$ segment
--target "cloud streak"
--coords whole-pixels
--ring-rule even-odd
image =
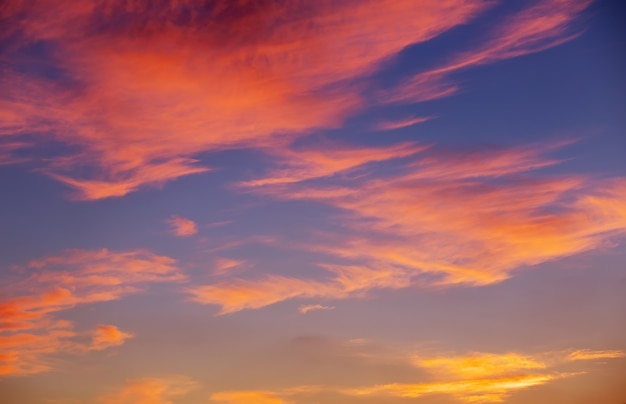
[[[133,335],[112,325],[100,324],[92,333],[76,332],[71,322],[54,318],[57,313],[81,305],[117,300],[129,294],[140,292],[142,284],[154,282],[179,282],[185,280],[185,276],[178,270],[173,259],[146,251],[115,252],[103,249],[98,251],[68,250],[64,254],[31,261],[22,269],[32,273],[26,279],[12,283],[10,289],[3,290],[3,295],[9,296],[0,301],[0,311],[2,318],[0,325],[0,344],[2,351],[0,358],[0,371],[4,374],[29,374],[51,369],[50,355],[56,354],[105,349],[122,344]]]
[[[431,374],[425,380],[413,383],[386,383],[357,387],[345,387],[321,385],[311,386],[297,386],[274,391],[229,391],[216,393],[211,396],[212,402],[227,403],[261,402],[276,403],[298,402],[305,397],[323,397],[315,395],[322,394],[327,400],[328,394],[340,397],[349,397],[371,399],[381,401],[396,398],[418,398],[431,395],[446,395],[463,402],[472,403],[492,403],[503,402],[515,392],[546,384],[561,379],[578,376],[585,372],[565,372],[558,369],[572,359],[558,352],[546,352],[537,357],[524,355],[519,353],[510,352],[505,354],[487,353],[475,353],[459,356],[414,357],[411,363],[417,368],[424,370]],[[543,361],[539,357],[553,357],[552,361]]]
[[[319,304],[312,304],[310,305],[301,305],[298,310],[300,313],[305,314],[311,311],[320,310],[333,310],[336,308],[332,306],[327,306]]]
[[[144,378],[128,380],[124,386],[119,391],[100,397],[97,402],[100,404],[172,404],[177,399],[185,396],[194,390],[198,387],[198,383],[190,378],[182,375],[155,378]]]
[[[377,124],[375,128],[378,130],[383,131],[399,129],[409,127],[421,123],[425,122],[431,119],[431,117],[414,117],[393,121],[384,121]]]
[[[260,391],[231,391],[229,392],[220,392],[211,395],[210,400],[211,403],[227,404],[245,404],[249,403],[268,404],[286,404],[286,401],[276,396],[276,394],[272,392]]]
[[[608,350],[600,351],[588,350],[585,349],[573,351],[568,358],[573,361],[584,360],[609,359],[619,358],[626,357],[626,353],[622,351],[618,350]]]
[[[626,231],[626,184],[622,178],[596,180],[579,175],[545,175],[539,171],[558,165],[559,161],[544,155],[552,149],[563,147],[561,142],[540,149],[536,146],[478,150],[468,152],[414,147],[405,159],[395,160],[396,170],[377,176],[365,166],[353,177],[335,176],[332,181],[312,183],[310,175],[285,174],[286,170],[269,172],[267,178],[246,183],[256,192],[283,199],[317,201],[339,209],[343,230],[341,234],[325,234],[322,239],[302,245],[292,242],[290,246],[325,255],[335,263],[319,263],[327,276],[302,279],[268,274],[258,279],[230,279],[210,285],[193,287],[189,290],[196,302],[221,305],[222,314],[248,308],[258,308],[292,298],[312,298],[339,299],[358,296],[372,289],[418,286],[487,285],[506,280],[516,270],[599,248]],[[339,164],[334,160],[311,160],[308,151],[292,157],[296,165],[327,164],[329,168],[321,167],[310,171],[324,177]],[[351,162],[350,153],[346,148],[344,160]],[[362,151],[356,148],[354,156],[359,157]]]
[[[472,50],[460,53],[447,62],[434,69],[419,73],[404,82],[387,94],[387,102],[422,102],[451,95],[457,91],[458,87],[450,81],[449,76],[459,71],[469,68],[538,52],[554,47],[569,41],[580,35],[581,31],[571,28],[572,24],[583,10],[584,11],[594,0],[541,0],[526,8],[513,14],[499,24],[490,32],[486,41],[480,46]]]

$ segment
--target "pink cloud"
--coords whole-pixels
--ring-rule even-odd
[[[546,175],[538,171],[559,164],[559,160],[547,157],[545,153],[566,143],[562,142],[540,148],[534,146],[461,152],[426,149],[394,161],[397,169],[378,176],[363,166],[356,177],[335,177],[331,182],[306,182],[315,175],[325,176],[344,159],[351,162],[349,149],[344,149],[338,163],[335,159],[312,159],[307,151],[293,153],[292,159],[299,165],[319,165],[307,175],[285,174],[286,170],[269,172],[269,177],[254,181],[254,191],[278,198],[316,201],[337,208],[343,215],[336,217],[344,230],[341,234],[325,234],[317,240],[303,244],[291,241],[285,246],[320,253],[320,267],[326,271],[306,279],[273,275],[268,275],[255,279],[225,279],[214,284],[189,288],[194,300],[201,303],[220,305],[222,313],[262,307],[289,299],[302,298],[341,299],[360,296],[374,289],[394,289],[417,285],[425,287],[460,285],[487,285],[508,279],[516,270],[603,247],[614,238],[626,233],[626,184],[622,178],[598,180],[579,175]],[[355,149],[355,156],[361,155],[361,149]]]
[[[198,233],[197,224],[192,220],[176,215],[174,215],[167,221],[170,226],[173,234],[178,237],[187,237]]]
[[[300,313],[305,314],[311,311],[320,310],[332,310],[336,308],[332,306],[327,306],[319,304],[311,304],[309,305],[301,305],[298,310]]]
[[[415,117],[411,118],[408,118],[395,121],[384,121],[375,126],[377,130],[385,131],[399,129],[411,126],[428,121],[433,118],[427,117]]]
[[[581,12],[591,4],[594,0],[541,0],[510,16],[498,24],[491,32],[483,44],[469,51],[460,53],[453,57],[447,62],[434,69],[419,73],[402,83],[396,88],[387,94],[388,102],[422,102],[451,95],[457,91],[458,87],[450,81],[448,76],[455,72],[468,68],[512,58],[545,50],[569,41],[580,35],[580,30],[573,29],[571,26]]]
[[[194,2],[184,2],[189,24],[176,24],[181,11],[176,2],[166,2],[157,7],[111,1],[106,8],[91,0],[78,5],[67,1],[21,3],[2,9],[2,17],[16,39],[8,53],[39,40],[54,45],[54,54],[43,62],[62,69],[77,82],[73,88],[8,70],[3,73],[1,104],[7,119],[0,133],[10,137],[32,132],[70,145],[79,152],[57,157],[44,170],[51,176],[75,189],[77,199],[90,200],[121,196],[147,186],[159,186],[178,177],[208,171],[193,159],[198,153],[236,147],[265,147],[282,143],[314,128],[339,126],[347,116],[363,106],[360,88],[349,81],[379,70],[380,64],[412,43],[424,42],[472,18],[489,4],[483,0],[412,1],[402,0],[333,1],[268,3],[263,7],[250,7],[239,3],[237,13],[227,13],[229,1],[218,1],[210,13],[202,12]],[[76,167],[90,166],[92,174],[80,176],[75,171]],[[94,20],[99,21],[97,29],[92,26]]]

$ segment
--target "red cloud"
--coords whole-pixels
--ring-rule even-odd
[[[242,146],[271,145],[315,128],[338,126],[348,114],[363,105],[359,87],[350,81],[377,70],[380,63],[414,42],[423,42],[471,18],[489,3],[483,0],[414,1],[410,0],[368,0],[297,2],[266,2],[261,6],[222,0],[204,8],[192,1],[160,2],[158,6],[142,2],[101,1],[91,0],[77,5],[71,1],[14,3],[0,11],[13,43],[4,56],[21,63],[19,50],[36,41],[54,50],[39,64],[62,72],[67,79],[52,81],[40,76],[22,74],[4,67],[0,100],[5,120],[0,127],[0,134],[13,137],[30,132],[71,145],[78,153],[56,157],[46,171],[53,177],[76,189],[78,199],[96,199],[121,196],[147,185],[158,186],[177,177],[207,171],[192,158],[200,152]],[[79,176],[73,170],[80,166],[91,166],[93,175]]]

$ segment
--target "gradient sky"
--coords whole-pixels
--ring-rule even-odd
[[[0,2],[0,402],[10,404],[405,404],[522,403],[619,404],[626,402],[626,65],[626,34],[620,2],[581,0],[10,0]]]

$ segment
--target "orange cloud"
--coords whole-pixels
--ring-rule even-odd
[[[46,333],[28,333],[24,332],[10,333],[4,332],[0,333],[0,375],[21,375],[37,373],[49,370],[53,367],[51,361],[48,357],[51,354],[76,348],[70,341],[77,335],[73,329],[71,323],[63,321],[57,321],[47,324]]]
[[[229,392],[220,392],[211,395],[210,400],[211,402],[225,404],[247,404],[251,403],[266,404],[285,404],[288,402],[276,396],[276,394],[272,392],[260,391],[231,391]]]
[[[380,156],[395,164],[396,170],[376,177],[367,166],[361,166],[355,177],[334,176],[331,181],[310,183],[305,180],[328,176],[344,166],[343,161],[361,161],[362,149],[355,149],[355,158],[351,159],[349,148],[342,149],[337,159],[310,158],[316,153],[290,151],[294,167],[311,165],[316,168],[300,173],[297,167],[268,172],[268,177],[246,183],[253,191],[285,199],[302,199],[322,202],[341,210],[345,232],[339,235],[326,234],[320,241],[301,244],[290,242],[288,246],[316,252],[340,260],[342,265],[319,264],[331,275],[324,278],[301,279],[270,275],[256,280],[233,279],[190,289],[195,301],[222,305],[222,313],[261,307],[292,298],[344,298],[357,296],[377,288],[401,288],[413,285],[485,285],[505,280],[517,269],[569,256],[601,247],[611,239],[626,232],[626,183],[622,178],[596,180],[578,175],[550,176],[535,174],[538,170],[556,165],[560,162],[542,154],[567,143],[560,142],[540,148],[534,146],[466,152],[442,151],[417,147],[407,150],[404,159],[396,159],[384,148]]]
[[[40,372],[53,367],[48,357],[53,354],[78,351],[101,350],[123,344],[132,334],[124,332],[111,325],[99,325],[93,333],[91,343],[81,342],[84,333],[74,332],[72,323],[54,319],[54,314],[78,305],[116,300],[128,294],[139,292],[141,284],[152,282],[177,282],[186,279],[176,267],[173,259],[144,251],[113,252],[104,249],[96,251],[70,250],[61,255],[31,261],[22,269],[33,272],[26,279],[13,283],[7,297],[0,302],[0,311],[2,318],[0,325],[0,345],[3,355],[0,359],[0,368],[3,374],[27,374]]]
[[[191,220],[177,215],[173,215],[168,221],[168,225],[169,224],[174,235],[180,237],[185,237],[193,235],[198,232],[197,226],[195,222]]]
[[[209,285],[201,285],[188,288],[188,293],[192,296],[190,300],[204,304],[213,304],[221,306],[220,315],[247,309],[255,309],[267,306],[278,302],[295,298],[329,298],[338,299],[361,295],[368,290],[376,288],[402,288],[410,285],[410,278],[402,271],[380,268],[372,269],[354,266],[337,266],[325,267],[332,276],[325,280],[300,279],[274,275],[269,275],[257,280],[232,279]]]
[[[531,356],[510,352],[505,354],[485,353],[475,353],[459,356],[413,357],[411,364],[432,374],[425,380],[413,383],[387,383],[356,387],[344,387],[333,385],[303,385],[268,391],[243,390],[219,392],[211,395],[211,402],[228,403],[268,402],[273,403],[300,402],[301,397],[323,394],[326,399],[320,398],[301,401],[306,402],[327,401],[328,395],[360,397],[383,402],[393,397],[404,398],[418,398],[430,395],[446,395],[463,402],[474,403],[491,403],[502,402],[517,391],[543,385],[556,380],[578,376],[586,372],[561,372],[558,367],[567,363],[569,359],[567,355],[561,352],[540,353],[540,357],[553,358],[547,362]],[[362,340],[351,340],[344,347],[354,347],[355,343],[362,343]],[[399,355],[396,360],[405,361],[409,355]],[[332,402],[342,402],[338,399]]]
[[[145,378],[129,380],[120,391],[99,398],[98,403],[103,404],[173,404],[174,400],[178,398],[183,397],[192,391],[197,388],[197,382],[185,376],[176,375],[165,378]]]
[[[596,351],[584,349],[573,351],[568,357],[568,359],[573,361],[578,360],[585,360],[606,359],[619,358],[626,357],[626,353],[622,351],[616,350],[610,350]]]
[[[404,82],[388,94],[388,102],[420,102],[447,96],[456,92],[457,87],[449,81],[448,76],[457,71],[471,67],[542,51],[569,41],[580,35],[580,31],[571,30],[569,26],[594,0],[541,0],[501,22],[490,34],[488,39],[480,46],[473,50],[459,54],[449,62],[431,70],[417,74]]]
[[[473,353],[471,355],[456,357],[414,358],[413,362],[416,366],[425,368],[438,375],[447,377],[469,379],[511,374],[532,369],[545,369],[547,365],[532,358],[513,353],[501,354],[479,353]]]
[[[334,285],[328,285],[320,281],[298,279],[279,276],[267,276],[261,280],[253,281],[238,279],[223,282],[212,285],[197,286],[189,288],[189,292],[192,296],[193,301],[204,304],[215,304],[221,306],[221,315],[245,309],[264,307],[281,301],[298,297],[319,297],[325,295],[333,295],[343,293]]]
[[[484,0],[453,0],[439,1],[383,0],[317,1],[313,4],[297,2],[269,2],[260,7],[224,0],[213,2],[209,11],[192,1],[167,1],[154,6],[139,2],[110,1],[105,4],[94,0],[77,5],[70,1],[17,3],[0,11],[12,43],[3,56],[21,62],[19,50],[37,41],[55,50],[37,63],[63,71],[72,86],[4,68],[0,102],[7,119],[0,132],[9,137],[31,132],[72,146],[78,153],[56,157],[44,170],[77,191],[76,197],[89,200],[121,196],[145,186],[159,186],[178,177],[208,170],[191,158],[201,152],[244,146],[269,146],[317,128],[338,126],[347,115],[363,105],[360,88],[353,80],[378,70],[381,63],[411,44],[426,41],[459,24],[465,23],[490,4]],[[93,168],[91,175],[79,177],[73,169],[85,165]]]
[[[533,375],[486,379],[410,384],[393,383],[371,387],[343,390],[341,393],[352,396],[377,396],[382,398],[386,396],[410,398],[415,398],[430,394],[449,394],[460,400],[471,403],[486,403],[501,402],[513,392],[519,390],[547,383],[558,378],[570,376],[566,373],[558,376],[548,375]]]
[[[110,325],[98,325],[94,334],[93,339],[91,346],[91,349],[98,350],[102,350],[114,346],[122,345],[126,340],[134,336],[131,334],[120,331],[116,326]]]
[[[578,350],[568,356],[561,353],[545,353],[540,356],[554,358],[549,362],[542,361],[534,357],[513,353],[500,354],[486,353],[478,353],[462,356],[414,357],[412,362],[415,366],[426,369],[436,377],[435,381],[411,384],[401,383],[392,383],[368,387],[342,390],[343,394],[355,396],[374,396],[383,397],[387,396],[415,398],[430,394],[449,394],[459,400],[471,403],[482,403],[503,402],[510,395],[519,390],[545,384],[555,380],[579,375],[585,372],[564,372],[554,371],[555,367],[571,360],[582,359],[623,357],[625,353],[618,351],[600,351]]]

